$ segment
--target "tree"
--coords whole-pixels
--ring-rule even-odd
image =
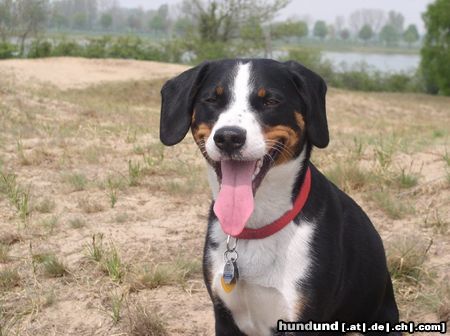
[[[194,23],[195,27],[193,36],[189,38],[189,42],[190,46],[199,59],[209,58],[228,57],[247,53],[249,50],[262,47],[260,41],[255,40],[254,36],[259,34],[262,31],[265,35],[266,52],[271,49],[271,42],[270,29],[266,29],[278,12],[288,4],[290,0],[211,0],[207,1],[199,0],[185,0],[182,4],[182,10]],[[255,30],[254,34],[250,34],[249,29],[253,26]]]
[[[339,32],[339,35],[342,40],[345,40],[349,39],[350,35],[350,31],[348,29],[344,29]]]
[[[150,20],[148,24],[149,29],[152,31],[160,32],[164,32],[166,30],[167,26],[167,24],[165,18],[159,15],[154,15]]]
[[[14,26],[13,21],[14,17],[13,10],[13,1],[11,0],[0,0],[0,37],[3,42],[6,42],[8,38],[12,33],[13,27]]]
[[[419,40],[419,34],[416,25],[412,24],[410,24],[403,34],[403,37],[404,41],[408,43],[408,46],[412,46],[411,45]]]
[[[142,26],[142,24],[141,17],[136,14],[132,14],[128,17],[127,22],[128,27],[135,31],[137,31],[141,30]]]
[[[331,24],[327,26],[327,29],[329,38],[333,39],[333,41],[336,37],[336,29],[334,25],[332,24]]]
[[[103,29],[105,30],[109,30],[111,27],[113,23],[113,18],[111,14],[107,13],[103,13],[101,16],[100,21],[100,23]]]
[[[272,38],[277,39],[287,38],[292,37],[301,38],[307,36],[308,32],[308,27],[306,23],[302,21],[287,20],[289,21],[280,22],[272,25],[271,28],[271,34]]]
[[[397,44],[400,38],[400,35],[395,27],[390,24],[386,24],[382,29],[379,35],[381,41],[385,43],[385,44],[389,46],[393,46]]]
[[[190,15],[196,23],[200,40],[204,42],[215,42],[217,41],[228,42],[232,39],[239,37],[240,28],[250,20],[257,19],[259,26],[269,21],[283,8],[289,3],[289,0],[267,0],[263,1],[251,0],[215,0],[209,1],[207,5],[201,0],[194,0],[192,1],[183,1],[184,11]]]
[[[450,56],[450,1],[446,0],[437,0],[428,6],[427,11],[423,14],[426,30],[426,34],[424,38],[424,43],[421,52],[421,69],[425,82],[427,91],[434,94],[439,93],[445,95],[450,95],[450,68],[449,64]]]
[[[73,28],[83,30],[87,28],[87,18],[85,14],[81,12],[77,12],[73,17],[72,22],[74,23],[72,24]]]
[[[388,19],[387,24],[392,26],[396,31],[398,35],[401,35],[403,33],[404,17],[401,13],[398,13],[394,11],[390,11],[388,14]]]
[[[25,42],[27,38],[38,33],[44,29],[47,22],[49,9],[49,4],[48,0],[16,0],[15,2],[17,13],[17,17],[15,25],[17,33],[20,39],[20,55],[23,56],[25,47]]]
[[[364,43],[366,43],[372,38],[374,34],[372,29],[370,25],[366,24],[361,28],[361,29],[358,34],[358,37],[364,41]]]
[[[264,48],[265,39],[264,36],[264,32],[262,27],[257,17],[251,17],[245,24],[241,26],[239,35],[243,42],[239,47],[240,50],[244,50],[250,53],[254,49],[260,50],[260,49]],[[250,40],[253,43],[249,43]]]
[[[335,27],[337,33],[341,32],[344,29],[345,19],[343,16],[337,16],[335,19],[334,27]]]
[[[184,16],[185,17],[178,17],[174,24],[174,30],[177,35],[181,36],[185,36],[192,33],[194,29],[194,24],[188,17]]]
[[[364,25],[369,25],[375,33],[379,31],[385,21],[385,15],[384,11],[376,9],[363,9],[353,12],[349,17],[349,25],[352,30],[354,34],[358,34]]]
[[[320,21],[316,21],[316,22],[313,29],[313,33],[314,35],[322,40],[326,37],[328,33],[328,29],[326,24],[324,21],[318,20]]]

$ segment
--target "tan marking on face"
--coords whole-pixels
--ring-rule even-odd
[[[192,128],[192,132],[194,139],[196,142],[198,144],[203,141],[207,142],[206,141],[207,139],[211,133],[211,126],[205,123],[202,123]]]
[[[298,112],[293,112],[295,113],[295,117],[298,125],[299,127],[302,131],[302,133],[305,129],[305,122],[303,116]]]
[[[264,88],[260,88],[257,93],[257,95],[261,98],[265,97],[266,95],[266,90]]]
[[[269,150],[275,146],[275,141],[279,143],[276,146],[277,149],[281,150],[275,163],[277,165],[290,161],[293,157],[295,153],[300,140],[299,134],[293,129],[287,126],[281,125],[271,127],[266,127],[264,131],[264,136],[266,140],[269,140],[267,145]],[[282,141],[284,145],[280,145]]]
[[[196,111],[194,108],[192,115],[191,121],[191,125],[193,125],[195,123],[195,119]]]
[[[224,88],[221,86],[217,86],[216,89],[216,94],[220,96],[221,95],[224,93]]]

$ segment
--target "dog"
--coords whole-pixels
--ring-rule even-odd
[[[160,139],[167,147],[179,143],[191,129],[195,141],[207,161],[209,182],[213,197],[208,223],[203,260],[204,280],[214,308],[216,335],[282,335],[290,333],[276,329],[280,321],[368,323],[398,323],[398,311],[381,238],[365,213],[352,199],[333,184],[309,161],[313,147],[325,148],[329,142],[325,99],[327,87],[322,77],[295,61],[282,62],[266,59],[230,59],[205,62],[167,81],[161,90],[162,100],[160,127]],[[372,331],[373,335],[386,335],[388,332]],[[321,335],[322,331],[312,331],[307,335]],[[332,335],[342,335],[344,331],[337,331]]]

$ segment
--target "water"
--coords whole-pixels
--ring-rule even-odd
[[[331,61],[335,70],[340,71],[352,68],[352,67],[357,66],[363,63],[367,64],[369,67],[382,72],[413,72],[418,68],[420,61],[420,56],[416,55],[371,53],[345,52],[339,52],[323,51],[322,54],[323,58]]]

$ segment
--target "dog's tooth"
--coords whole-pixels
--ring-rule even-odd
[[[256,175],[258,175],[261,169],[259,166],[255,169],[254,175],[253,173],[254,177],[256,177]]]

